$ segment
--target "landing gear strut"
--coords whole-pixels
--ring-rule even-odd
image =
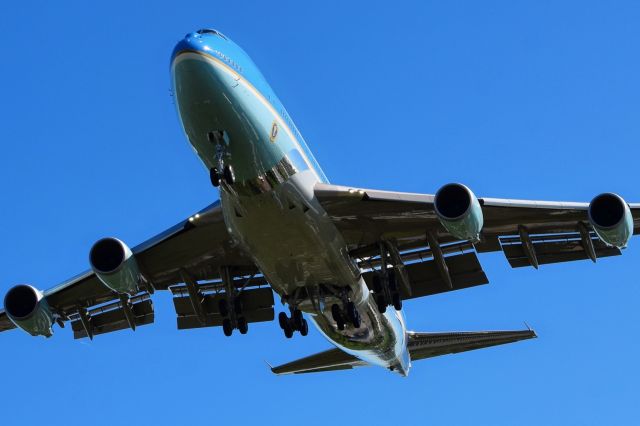
[[[243,314],[242,302],[233,284],[233,280],[228,267],[223,267],[221,270],[221,276],[222,280],[225,285],[225,294],[228,296],[220,299],[218,303],[218,309],[220,314],[223,318],[222,326],[225,336],[231,336],[235,328],[242,334],[246,334],[248,331],[248,323]]]
[[[228,135],[223,131],[212,131],[207,134],[208,140],[215,145],[216,153],[216,161],[218,166],[210,169],[210,179],[213,186],[218,188],[223,180],[230,186],[234,184],[236,179],[233,167],[229,164],[225,164],[227,157],[225,154],[225,148],[228,144]]]
[[[387,268],[388,262],[387,260],[388,256],[387,250],[383,244],[380,244],[382,267],[381,265],[381,270],[373,275],[373,296],[380,313],[385,313],[388,306],[392,305],[399,312],[402,308],[402,300],[400,293],[395,268]]]
[[[386,313],[387,306],[391,305],[398,311],[402,309],[402,304],[394,269],[387,269],[385,272],[376,273],[373,277],[373,287],[374,299],[380,313]]]
[[[345,326],[347,322],[352,324],[355,328],[359,328],[361,325],[361,317],[359,312],[354,302],[349,300],[344,306],[344,310],[340,308],[340,304],[333,304],[331,308],[332,316],[337,325],[338,330],[344,330]]]
[[[279,324],[281,328],[284,332],[286,338],[291,338],[295,331],[299,331],[302,336],[306,336],[308,333],[308,324],[307,320],[303,316],[302,311],[296,308],[291,308],[291,318],[284,312],[280,312],[278,318]]]

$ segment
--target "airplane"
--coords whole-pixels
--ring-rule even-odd
[[[215,29],[203,29],[187,34],[174,48],[170,63],[172,87],[179,120],[188,141],[208,171],[211,184],[219,189],[220,199],[162,233],[133,248],[114,237],[100,239],[89,249],[89,270],[44,292],[29,284],[18,284],[7,291],[0,315],[0,331],[18,328],[33,336],[52,337],[54,325],[70,324],[75,339],[93,338],[101,334],[148,325],[154,321],[152,295],[161,290],[171,292],[176,313],[178,330],[220,326],[226,336],[248,333],[249,324],[275,320],[274,292],[289,310],[278,314],[278,323],[286,338],[309,333],[308,319],[335,347],[270,369],[277,374],[294,374],[343,370],[375,364],[406,377],[413,361],[535,338],[534,330],[435,333],[408,331],[403,314],[403,301],[488,284],[477,254],[502,251],[511,267],[534,267],[561,262],[598,259],[622,254],[632,236],[640,233],[640,204],[630,204],[614,193],[599,194],[589,203],[533,201],[476,197],[469,187],[458,183],[445,184],[433,195],[331,185],[284,107],[249,56],[230,39]]]

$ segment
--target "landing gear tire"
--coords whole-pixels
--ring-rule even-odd
[[[230,320],[231,319],[225,318],[222,325],[224,334],[228,337],[232,335],[233,331],[233,327]]]
[[[383,290],[382,289],[381,277],[379,273],[374,273],[372,281],[372,285],[374,293],[379,293]]]
[[[392,296],[392,302],[394,307],[397,311],[401,311],[402,309],[402,300],[399,293],[397,292],[395,292]]]
[[[389,269],[388,272],[388,282],[389,288],[392,292],[393,291],[397,290],[397,282],[396,278],[395,269]]]
[[[278,319],[281,330],[282,328],[284,331],[289,321],[289,319],[285,312],[280,312],[278,316]]]
[[[356,314],[352,321],[354,328],[360,328],[361,324],[361,317],[358,311],[356,311]]]
[[[333,320],[336,322],[338,330],[342,331],[345,327],[345,322],[339,306],[338,304],[333,304],[331,309]]]
[[[218,304],[219,312],[222,317],[224,317],[228,316],[229,311],[228,308],[228,304],[227,300],[223,298],[224,299],[220,299]]]
[[[302,329],[303,323],[306,321],[303,317],[302,311],[298,310],[300,309],[295,309],[292,314],[292,318],[295,329],[301,331]]]
[[[228,185],[233,185],[235,182],[235,174],[232,166],[230,165],[226,165],[223,170],[223,175],[225,180]]]
[[[308,324],[307,320],[303,318],[302,321],[302,325],[299,329],[300,334],[303,336],[307,336],[308,332]]]
[[[331,308],[331,310],[332,316],[334,321],[338,322],[339,319],[342,319],[342,316],[340,308],[338,304],[333,304]]]
[[[346,308],[348,318],[355,328],[359,328],[361,324],[360,317],[359,313],[353,301],[351,301],[347,303]]]
[[[248,324],[246,318],[242,317],[239,317],[237,320],[237,327],[240,333],[242,334],[246,334],[248,331]]]
[[[216,167],[210,169],[210,178],[211,182],[214,187],[219,187],[221,179],[220,173]]]
[[[375,297],[375,301],[378,309],[381,314],[383,314],[386,312],[387,306],[386,300],[383,294],[377,294],[373,297]]]
[[[283,328],[285,336],[288,339],[292,338],[294,331],[289,321],[287,321],[284,328]]]

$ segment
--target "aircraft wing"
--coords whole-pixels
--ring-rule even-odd
[[[408,332],[408,348],[412,361],[444,355],[457,353],[520,341],[537,337],[532,329],[517,331],[498,331],[464,332],[424,333]],[[369,365],[354,356],[335,348],[279,366],[271,368],[274,373],[280,375],[309,373],[351,369],[356,367]]]
[[[225,227],[219,202],[216,202],[171,228],[132,249],[145,283],[142,292],[130,299],[136,327],[152,323],[154,319],[153,308],[149,295],[157,290],[169,290],[173,293],[179,329],[222,325],[222,320],[217,303],[224,291],[220,269],[223,265],[234,265],[235,286],[242,289],[243,307],[256,310],[247,314],[247,322],[273,320],[273,296],[270,290],[262,278],[254,276],[259,272],[252,261],[239,249],[235,247]],[[103,284],[91,270],[43,292],[48,305],[62,324],[70,320],[75,338],[91,337],[95,335],[131,327],[121,301],[117,294]],[[192,304],[189,290],[185,284],[185,275],[198,285],[193,297],[203,306],[196,311]],[[0,311],[0,331],[15,328],[4,311]],[[88,321],[83,324],[80,310]]]
[[[607,257],[621,254],[620,249],[604,244],[590,227],[588,220],[589,203],[535,201],[489,198],[478,198],[485,219],[480,242],[474,244],[454,237],[441,224],[435,212],[435,195],[361,189],[325,184],[316,184],[315,195],[341,232],[354,258],[358,261],[370,286],[375,270],[380,267],[380,244],[382,240],[397,255],[396,263],[405,285],[401,286],[401,295],[405,299],[439,293],[489,283],[475,254],[486,252],[503,252],[512,267],[539,266],[544,264]],[[436,231],[437,243],[445,265],[439,264],[429,244],[427,233]],[[634,224],[634,234],[640,233],[640,204],[629,204]]]
[[[15,328],[15,326],[9,319],[4,311],[5,310],[0,310],[0,332],[10,330],[14,328]]]

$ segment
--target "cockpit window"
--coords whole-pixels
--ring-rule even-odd
[[[221,33],[213,29],[201,29],[195,32],[198,34],[203,35],[208,34],[215,35],[224,39],[227,40],[227,38]]]

